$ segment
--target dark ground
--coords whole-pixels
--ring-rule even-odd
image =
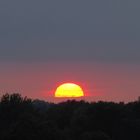
[[[90,103],[83,101],[77,101],[73,100],[56,104],[50,103],[43,101],[37,100],[33,100],[26,98],[21,97],[19,94],[14,94],[10,95],[6,94],[2,96],[0,103],[0,140],[140,140],[140,101],[131,102],[126,104],[122,102],[118,103],[110,102],[101,102],[103,101]]]

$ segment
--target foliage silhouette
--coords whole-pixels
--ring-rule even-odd
[[[68,100],[68,101],[57,104],[49,103],[44,101],[36,100],[32,100],[26,97],[23,97],[19,94],[16,93],[12,94],[6,94],[1,97],[0,104],[0,140],[32,140],[30,139],[36,140],[40,139],[41,140],[126,140],[124,139],[131,140],[140,140],[140,133],[139,135],[140,128],[140,101],[131,102],[126,104],[121,102],[120,103],[108,102],[102,102],[102,101],[90,103],[83,101]]]

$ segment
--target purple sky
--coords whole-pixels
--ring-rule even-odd
[[[140,81],[140,77],[139,73],[140,69],[140,66],[135,64],[105,64],[101,63],[83,62],[79,63],[75,62],[52,62],[48,63],[9,63],[1,64],[0,77],[1,77],[0,81],[0,85],[1,93],[10,92],[18,92],[25,96],[25,95],[29,97],[43,99],[51,101],[54,101],[53,94],[55,90],[58,85],[64,82],[72,82],[80,84],[83,88],[87,96],[85,99],[91,101],[100,100],[127,101],[136,100],[139,95],[140,91],[140,87],[139,85]]]
[[[14,0],[1,0],[0,3],[0,79],[0,91],[1,95],[6,92],[18,92],[29,97],[54,101],[52,96],[54,91],[59,83],[68,82],[73,82],[80,83],[88,94],[87,100],[102,100],[125,101],[135,100],[140,94],[140,25],[140,20],[139,16],[140,10],[140,1],[134,0],[119,0],[115,1],[109,0],[85,0],[72,0],[68,1],[64,0],[49,0],[45,1],[41,0],[26,0],[22,1]]]

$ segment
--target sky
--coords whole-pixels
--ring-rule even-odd
[[[45,100],[54,101],[53,95],[56,88],[59,84],[67,82],[72,82],[80,84],[83,88],[86,95],[85,99],[89,101],[105,100],[110,101],[132,101],[137,99],[140,94],[140,25],[140,20],[139,16],[140,10],[140,1],[136,0],[119,0],[115,1],[109,0],[49,0],[26,0],[22,1],[16,0],[1,0],[0,3],[0,95],[7,93],[18,92],[25,96],[33,98],[37,98]]]

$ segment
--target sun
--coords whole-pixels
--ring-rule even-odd
[[[76,97],[80,97],[84,96],[84,92],[82,88],[78,85],[73,83],[65,83],[61,85],[57,87],[57,88],[55,92],[55,97],[60,98],[66,98],[70,97],[68,98],[73,97],[71,98],[75,97],[74,98]]]

